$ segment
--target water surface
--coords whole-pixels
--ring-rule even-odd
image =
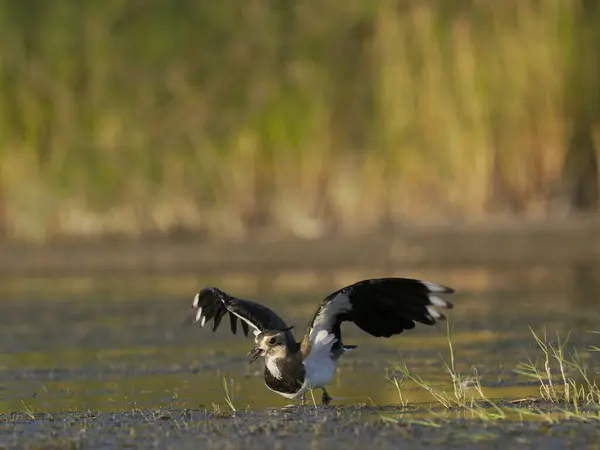
[[[235,337],[225,325],[216,332],[191,324],[190,307],[193,296],[203,286],[216,285],[234,295],[265,302],[294,326],[298,337],[320,301],[328,293],[356,280],[377,276],[401,276],[416,277],[456,287],[457,291],[451,298],[456,307],[448,314],[457,369],[465,373],[476,371],[488,398],[504,401],[539,396],[539,385],[514,372],[518,363],[541,355],[529,329],[552,337],[570,335],[568,349],[584,350],[600,340],[588,330],[600,330],[598,267],[592,266],[555,268],[534,267],[516,272],[507,267],[486,267],[465,269],[382,271],[357,270],[324,274],[298,273],[273,276],[226,276],[210,278],[184,276],[120,278],[29,278],[4,280],[0,285],[0,410],[7,424],[0,438],[15,443],[28,433],[9,419],[10,414],[48,413],[60,418],[62,414],[91,414],[103,418],[116,414],[141,414],[145,411],[168,410],[202,416],[200,411],[226,405],[225,383],[236,409],[248,415],[267,415],[290,402],[268,390],[262,382],[262,364],[248,365],[244,356],[253,343],[239,332]],[[388,380],[395,375],[394,363],[404,361],[411,371],[434,385],[451,389],[445,362],[449,361],[447,330],[445,324],[429,327],[422,325],[395,338],[373,338],[349,323],[343,329],[345,343],[359,345],[356,351],[343,357],[329,389],[336,405],[365,413],[379,411],[376,415],[394,415],[400,401],[396,387]],[[426,412],[433,400],[429,393],[408,382],[403,387],[402,398]],[[598,358],[587,358],[593,374],[598,372]],[[37,421],[26,421],[29,428]]]

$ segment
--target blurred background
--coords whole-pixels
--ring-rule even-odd
[[[221,367],[205,366],[200,353],[219,347],[237,378],[248,342],[239,339],[239,352],[226,347],[233,337],[226,330],[182,332],[178,327],[199,287],[212,284],[241,297],[261,297],[301,329],[321,296],[359,279],[393,275],[425,278],[458,289],[455,313],[465,346],[489,342],[478,359],[508,351],[513,358],[530,344],[529,325],[581,330],[581,343],[598,322],[600,231],[597,219],[599,185],[600,123],[600,5],[588,0],[356,0],[334,1],[300,0],[189,1],[143,0],[0,1],[0,288],[3,298],[0,374],[6,386],[3,409],[20,408],[22,396],[48,386],[44,399],[30,400],[40,407],[102,405],[162,402],[152,377],[160,376],[160,392],[188,385],[187,398],[198,403],[222,398]],[[426,329],[407,337],[415,349],[445,345],[444,329]],[[271,401],[257,377],[241,383],[252,404]],[[144,393],[121,380],[134,375],[144,377]],[[389,395],[385,382],[367,395],[385,402]],[[514,361],[494,361],[489,367],[514,367]],[[223,339],[203,348],[210,335]],[[242,383],[256,383],[255,395]]]
[[[600,149],[600,9],[594,1],[426,1],[352,0],[341,2],[257,0],[243,1],[60,1],[1,2],[0,7],[0,131],[0,228],[4,240],[48,241],[60,238],[191,234],[208,238],[244,239],[262,233],[311,239],[341,232],[353,235],[401,224],[477,223],[500,220],[561,218],[596,210],[599,186],[597,154]]]

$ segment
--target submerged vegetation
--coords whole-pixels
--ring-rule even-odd
[[[309,238],[335,229],[351,233],[402,220],[481,220],[492,216],[545,217],[596,207],[598,187],[596,154],[600,149],[600,62],[596,45],[600,38],[600,7],[593,2],[550,0],[507,2],[476,2],[360,0],[341,2],[276,2],[261,0],[246,2],[151,1],[147,2],[68,0],[55,4],[37,0],[0,4],[0,232],[4,237],[40,240],[61,236],[135,235],[189,230],[210,235],[243,237],[255,229],[267,229]]]

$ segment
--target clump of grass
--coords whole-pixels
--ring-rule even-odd
[[[213,402],[212,405],[212,417],[217,418],[229,418],[233,417],[235,413],[228,407],[224,407],[220,405]]]
[[[22,402],[24,408],[24,412],[31,420],[35,420],[36,418],[36,416],[33,410],[22,400],[21,399],[21,404]]]
[[[549,341],[545,331],[542,338],[530,328],[538,347],[543,354],[535,360],[519,364],[515,372],[539,382],[541,398],[545,401],[557,404],[565,403],[572,405],[576,412],[585,407],[600,406],[600,388],[595,381],[590,377],[587,365],[577,350],[567,355],[565,350],[570,334],[563,341],[557,332],[556,343]],[[591,351],[597,351],[597,347],[592,346]]]
[[[224,377],[223,379],[223,383],[225,395],[225,399],[227,406],[232,413],[235,413],[237,410],[234,404],[230,393],[229,386],[226,379]]]
[[[212,405],[212,416],[216,418],[229,418],[234,417],[238,410],[234,403],[232,396],[230,392],[230,387],[225,377],[223,379],[223,385],[225,396],[225,406],[222,406],[213,402]],[[231,381],[232,386],[234,381]]]
[[[550,423],[571,419],[586,421],[595,420],[600,421],[600,388],[589,372],[584,356],[575,349],[567,353],[567,346],[570,334],[563,340],[558,333],[554,341],[549,340],[545,333],[541,337],[530,328],[541,355],[534,361],[530,360],[526,363],[520,363],[515,372],[539,382],[540,400],[554,405],[551,411],[537,405],[539,399],[531,399],[508,401],[501,404],[492,401],[484,395],[477,369],[471,368],[471,374],[466,376],[457,370],[450,326],[448,323],[447,334],[448,338],[449,360],[443,362],[450,377],[452,389],[450,392],[429,383],[409,370],[405,362],[391,365],[403,376],[389,379],[397,389],[400,406],[406,407],[408,403],[401,389],[407,380],[414,382],[418,387],[430,393],[437,404],[446,410],[461,410],[467,412],[474,418],[485,421],[512,419],[516,418],[521,421],[532,418]],[[431,414],[441,421],[450,420],[447,416],[431,410]],[[590,352],[600,352],[599,346],[590,346]]]
[[[532,378],[540,383],[540,395],[544,400],[556,403],[564,401],[569,401],[572,397],[571,389],[572,385],[567,378],[566,373],[566,362],[564,353],[564,349],[568,341],[568,335],[567,339],[561,342],[560,336],[557,335],[557,345],[548,341],[545,332],[543,340],[530,328],[538,347],[542,350],[542,363],[543,369],[539,369],[539,359],[534,362],[530,359],[527,363],[520,363],[516,371],[516,373]],[[558,371],[563,384],[557,385],[552,366],[553,361],[557,364]]]
[[[151,423],[155,422],[159,420],[172,420],[173,418],[171,411],[167,407],[161,406],[149,408],[142,406],[138,406],[136,402],[134,402],[134,407],[132,408],[132,412],[138,415],[147,423]],[[93,414],[85,414],[84,417],[88,417],[93,418]]]
[[[402,387],[405,383],[407,379],[407,376],[398,377],[394,375],[393,377],[388,379],[394,386],[396,390],[398,397],[399,404],[405,409],[408,405],[408,401],[403,395],[402,391]]]
[[[398,393],[400,403],[404,408],[408,404],[402,393],[402,386],[406,380],[412,381],[419,387],[425,390],[431,394],[434,400],[446,409],[461,408],[475,408],[475,401],[483,401],[490,403],[485,396],[482,389],[478,372],[476,368],[472,368],[470,374],[466,375],[457,370],[450,323],[447,320],[447,338],[449,353],[449,361],[443,361],[451,381],[452,391],[448,392],[442,388],[438,388],[427,382],[420,376],[415,374],[409,370],[405,362],[397,363],[392,363],[394,371],[401,374],[403,378],[394,377],[390,380],[395,386]],[[475,395],[471,395],[474,391]]]

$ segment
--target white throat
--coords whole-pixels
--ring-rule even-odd
[[[274,377],[279,380],[283,378],[282,374],[277,364],[277,358],[273,357],[265,357],[265,361],[267,369],[271,374]]]

